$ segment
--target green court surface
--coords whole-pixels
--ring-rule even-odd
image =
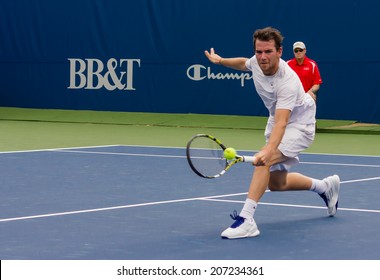
[[[263,131],[265,127],[266,117],[211,115],[183,114],[166,114],[144,113],[54,110],[10,108],[0,107],[0,151],[11,151],[88,146],[107,145],[139,145],[184,147],[191,136],[198,133],[206,133],[214,135],[220,139],[227,145],[242,150],[257,150],[264,145]],[[316,153],[375,155],[380,155],[380,125],[374,124],[362,124],[352,121],[317,120],[318,129],[314,144],[305,152]]]

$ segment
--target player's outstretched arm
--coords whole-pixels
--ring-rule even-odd
[[[235,70],[248,71],[248,70],[245,65],[247,58],[242,57],[230,58],[223,58],[217,54],[215,52],[214,48],[211,48],[210,51],[205,50],[205,54],[209,61],[215,64],[221,65],[227,67],[235,69]]]
[[[206,56],[210,61],[211,62],[215,64],[220,64],[220,60],[222,59],[217,53],[216,55],[214,48],[212,48],[211,47],[210,52],[206,50],[204,51],[206,52],[204,52]]]

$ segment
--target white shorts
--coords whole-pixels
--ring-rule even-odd
[[[285,133],[280,144],[278,148],[281,152],[288,159],[283,162],[271,166],[270,170],[271,172],[280,170],[283,171],[288,171],[291,167],[299,162],[298,154],[303,151],[309,147],[313,141],[315,136],[315,124],[288,124],[286,128]],[[268,122],[265,132],[266,141],[268,142],[273,126],[274,125]]]

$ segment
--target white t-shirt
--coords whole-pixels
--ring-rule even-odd
[[[296,74],[283,59],[280,59],[278,71],[272,76],[268,76],[264,75],[257,62],[256,55],[246,61],[246,67],[252,71],[252,77],[257,92],[263,101],[269,112],[269,117],[268,122],[274,123],[274,117],[276,109],[288,109],[292,112],[288,124],[315,124],[315,119],[316,107],[314,101],[308,93],[306,95],[299,78]]]

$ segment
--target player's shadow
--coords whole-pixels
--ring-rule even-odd
[[[258,224],[259,228],[262,233],[262,235],[268,238],[273,238],[273,236],[285,236],[283,235],[291,236],[293,235],[298,237],[306,235],[311,236],[322,234],[323,236],[326,232],[326,230],[332,230],[338,221],[339,223],[339,217],[331,217],[325,216],[308,218],[306,217],[297,219],[293,217],[287,219],[285,215],[281,221],[277,221],[273,220],[269,221],[259,221]]]

